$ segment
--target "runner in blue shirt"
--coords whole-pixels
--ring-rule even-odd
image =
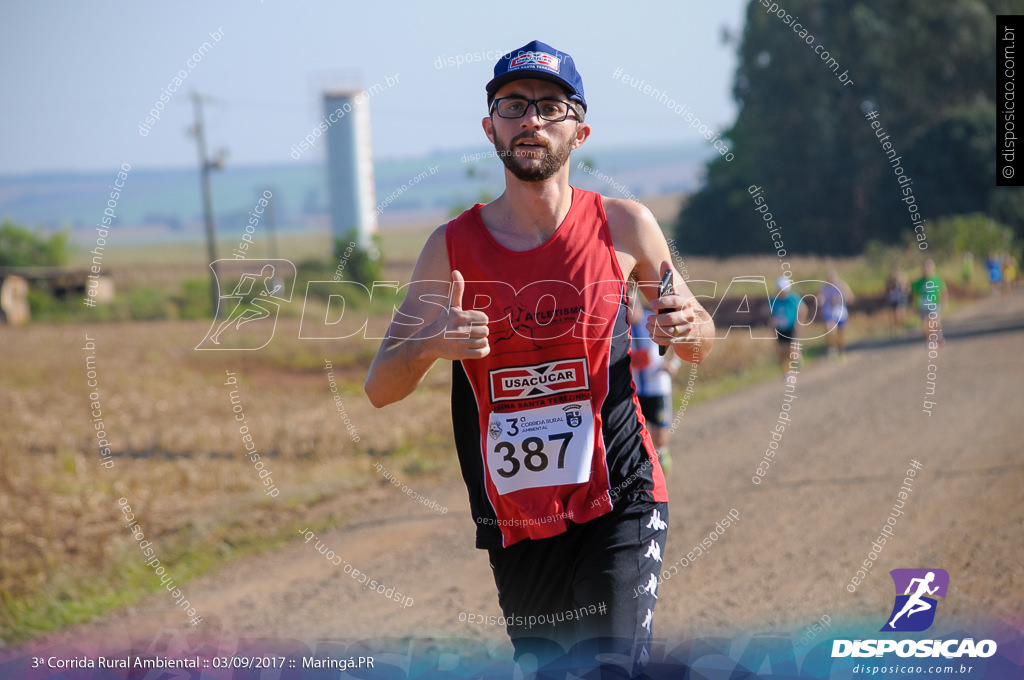
[[[777,334],[777,357],[784,374],[788,375],[792,361],[799,362],[800,352],[799,343],[796,343],[798,327],[804,320],[806,309],[802,303],[802,298],[793,291],[790,279],[780,276],[775,283],[779,293],[771,303],[772,322]]]

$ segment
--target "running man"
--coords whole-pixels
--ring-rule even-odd
[[[1005,253],[1002,258],[1002,278],[1005,292],[1010,293],[1015,286],[1018,275],[1018,270],[1017,261],[1015,257],[1009,253]]]
[[[907,306],[909,302],[910,288],[908,277],[894,266],[886,282],[885,294],[890,310],[892,329],[894,334],[903,330],[905,323]]]
[[[437,359],[452,360],[452,415],[456,446],[476,528],[476,546],[488,550],[501,608],[507,617],[558,616],[558,622],[529,628],[510,622],[507,626],[517,661],[530,652],[549,669],[571,647],[581,667],[628,658],[619,674],[638,674],[649,657],[656,592],[633,599],[633,590],[660,572],[668,521],[668,499],[663,473],[632,388],[626,299],[627,279],[634,278],[656,312],[648,321],[648,332],[660,346],[675,343],[682,358],[699,364],[711,351],[715,325],[676,271],[675,293],[657,297],[658,282],[672,261],[663,233],[648,209],[629,200],[605,197],[570,186],[568,156],[589,138],[583,83],[571,56],[535,40],[501,57],[486,88],[488,112],[481,125],[505,166],[505,191],[489,204],[477,204],[431,234],[415,265],[410,288],[368,372],[365,388],[372,403],[379,408],[409,396]],[[604,612],[580,617],[561,614],[595,606]]]
[[[964,288],[969,288],[973,276],[974,268],[974,256],[972,252],[967,251],[962,254],[961,270],[962,282]]]
[[[784,375],[784,379],[790,376],[792,362],[800,362],[800,344],[795,342],[797,339],[798,325],[805,323],[806,309],[802,302],[802,297],[792,292],[792,281],[786,277],[780,277],[776,280],[777,296],[770,303],[772,317],[771,321],[776,330],[777,338],[777,357]]]
[[[923,277],[915,281],[912,286],[915,303],[921,318],[926,340],[940,346],[944,344],[941,320],[942,307],[947,303],[948,293],[944,280],[935,273],[935,265],[933,260],[929,258],[923,263]]]
[[[829,268],[827,276],[828,281],[822,285],[818,298],[818,304],[822,312],[827,329],[826,337],[829,357],[835,359],[841,359],[845,358],[846,341],[845,336],[845,329],[848,319],[848,303],[853,301],[854,296],[849,286],[841,279],[834,268]]]
[[[940,589],[938,585],[930,589],[929,584],[933,582],[935,578],[934,572],[929,571],[924,578],[911,579],[903,595],[908,595],[916,582],[918,584],[916,592],[907,600],[903,608],[893,618],[888,625],[890,628],[894,628],[895,623],[905,612],[908,618],[915,613],[928,610],[932,608],[932,604],[922,599],[922,595],[931,595]]]
[[[999,253],[993,251],[989,255],[986,261],[986,267],[990,284],[991,294],[993,297],[1001,295],[1002,269],[1002,258]]]
[[[650,316],[655,313],[638,300],[634,292],[628,299],[632,342],[630,359],[633,379],[642,413],[658,455],[664,474],[670,474],[672,462],[669,447],[669,427],[673,408],[672,401],[672,377],[676,375],[681,362],[674,353],[662,356],[659,351],[659,345],[651,339],[646,329]]]

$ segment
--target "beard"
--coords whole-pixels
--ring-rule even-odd
[[[536,136],[530,132],[524,132],[514,137],[505,145],[495,133],[495,140],[494,144],[496,152],[507,169],[519,180],[529,182],[537,182],[546,180],[556,174],[569,159],[572,145],[572,138],[552,151],[548,142]],[[523,139],[529,139],[544,146],[543,156],[539,165],[532,164],[528,166],[524,165],[525,156],[516,156],[515,152],[518,147],[514,146],[516,142]]]

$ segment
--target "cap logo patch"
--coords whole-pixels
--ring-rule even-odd
[[[542,68],[558,73],[560,66],[560,59],[553,55],[542,52],[531,51],[520,54],[511,60],[508,67],[509,71],[522,68]]]

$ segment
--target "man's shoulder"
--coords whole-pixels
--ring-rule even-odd
[[[604,196],[600,195],[612,240],[617,248],[621,248],[629,252],[636,252],[640,243],[645,242],[656,234],[660,234],[661,230],[650,210],[642,204],[632,200]]]
[[[428,237],[421,250],[417,262],[417,267],[425,270],[418,273],[422,274],[429,273],[438,275],[449,268],[447,233],[449,224],[442,224],[434,229]]]
[[[647,207],[638,201],[627,199],[610,197],[598,193],[610,226],[616,225],[621,226],[636,226],[640,223],[647,220],[654,220],[653,215]]]
[[[446,235],[450,238],[474,229],[477,224],[480,220],[479,215],[479,205],[475,205],[466,209],[446,223],[441,225],[434,233],[440,232],[443,238]]]
[[[437,241],[444,242],[451,223],[449,222],[438,226],[432,231],[425,242],[424,249],[429,245],[436,244]]]
[[[461,224],[472,220],[473,213],[478,210],[484,204],[476,204],[467,208],[457,215],[441,226],[443,227],[447,227],[454,224]]]

